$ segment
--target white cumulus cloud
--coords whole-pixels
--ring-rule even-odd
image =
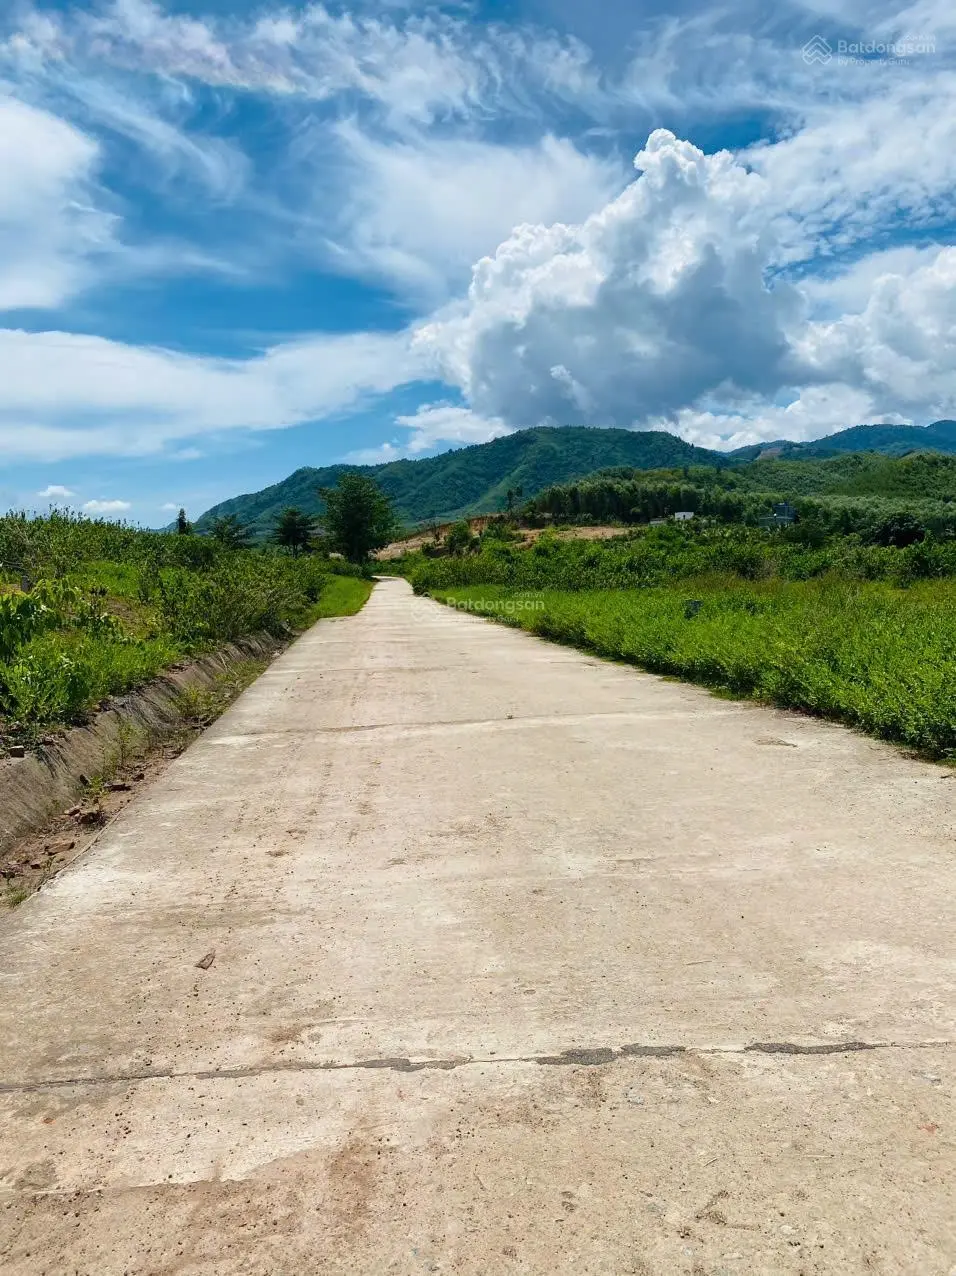
[[[873,403],[885,403],[911,417],[941,417],[952,413],[956,398],[956,247],[941,248],[930,261],[904,274],[888,272],[877,276],[866,305],[859,313],[809,324],[796,345],[801,357],[821,379],[861,388],[870,395]]]
[[[512,427],[557,422],[675,429],[692,440],[727,445],[774,437],[809,438],[866,420],[920,421],[953,413],[956,395],[956,248],[896,249],[800,284],[782,273],[792,259],[793,241],[780,214],[786,191],[785,173],[769,161],[760,173],[725,151],[710,156],[665,130],[657,130],[634,162],[641,173],[620,195],[579,224],[522,225],[475,267],[467,299],[420,327],[417,339],[479,416],[498,419]]]
[[[366,449],[350,454],[349,460],[365,464],[374,464],[406,457],[413,457],[443,445],[480,443],[512,433],[514,429],[499,418],[484,417],[466,407],[444,403],[422,405],[415,413],[397,416],[394,422],[397,426],[410,432],[405,439],[388,442],[377,448]]]
[[[68,500],[77,494],[71,489],[63,485],[51,484],[36,494],[40,499],[48,499],[52,501],[63,500]]]
[[[765,278],[770,246],[765,239],[767,191],[765,180],[740,166],[727,152],[709,156],[664,130],[657,130],[634,162],[643,173],[618,196],[580,224],[523,225],[475,267],[467,301],[459,310],[421,328],[419,343],[439,359],[447,378],[459,386],[475,410],[521,426],[545,421],[623,426],[672,413],[707,394],[772,394],[792,370],[788,331],[800,318],[801,302],[793,287],[782,281],[769,288]]]
[[[120,499],[93,499],[84,503],[82,509],[87,513],[93,515],[117,514],[129,511],[132,507],[130,502]]]

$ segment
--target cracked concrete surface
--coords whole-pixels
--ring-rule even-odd
[[[105,832],[94,851],[0,923],[0,1265],[6,1274],[459,1273],[950,1273],[956,1268],[954,1119],[953,790],[945,772],[828,724],[722,700],[415,599],[404,582],[383,581],[358,617],[319,623]]]

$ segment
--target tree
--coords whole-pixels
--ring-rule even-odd
[[[924,539],[926,531],[922,523],[913,513],[900,511],[891,515],[880,523],[874,530],[872,538],[878,545],[905,548]]]
[[[469,523],[465,520],[461,520],[451,527],[445,537],[445,546],[449,553],[456,556],[464,554],[472,545],[472,535]]]
[[[249,533],[248,529],[235,514],[228,514],[214,519],[211,525],[211,536],[220,544],[229,549],[237,549],[246,547],[249,542]]]
[[[350,562],[361,563],[366,561],[372,552],[387,545],[395,532],[396,522],[390,501],[373,479],[361,474],[345,474],[334,489],[320,489],[319,494],[325,503],[326,509],[322,522],[329,548],[342,554]]]
[[[291,551],[293,558],[308,550],[315,530],[315,519],[294,507],[288,507],[279,515],[273,534],[273,539],[276,544]]]
[[[512,488],[508,488],[506,494],[506,503],[507,513],[512,514],[516,502],[520,501],[523,496],[523,486],[519,486]]]
[[[177,516],[176,527],[177,533],[181,535],[189,535],[193,531],[192,526],[188,519],[184,508],[180,508]]]

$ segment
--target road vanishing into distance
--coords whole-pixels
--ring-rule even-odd
[[[956,1270],[954,902],[956,782],[949,772],[832,725],[716,697],[415,598],[404,580],[385,579],[357,617],[319,622],[105,830],[92,851],[0,922],[0,1269],[8,1276],[378,1273],[567,1274],[941,1273]]]

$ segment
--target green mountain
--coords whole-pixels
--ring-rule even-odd
[[[923,427],[888,425],[858,425],[810,442],[796,443],[785,440],[740,448],[730,454],[733,458],[746,461],[762,456],[775,455],[786,458],[822,458],[844,453],[872,451],[894,456],[902,456],[914,451],[932,451],[956,454],[956,421],[942,420]]]
[[[525,499],[549,486],[585,476],[605,466],[626,466],[639,469],[716,463],[720,454],[688,444],[669,433],[583,427],[536,427],[484,443],[417,460],[401,460],[368,467],[341,465],[319,468],[303,467],[281,482],[256,493],[235,497],[210,509],[196,523],[197,530],[204,531],[215,517],[233,513],[258,536],[268,535],[278,514],[290,505],[313,514],[323,510],[317,489],[335,486],[342,474],[355,470],[371,475],[393,502],[400,520],[410,524],[435,520],[446,521],[468,514],[499,511],[505,507],[508,489],[521,488]]]
[[[956,500],[956,455],[929,451],[904,454],[872,452],[832,453],[819,457],[803,452],[785,458],[767,457],[735,467],[730,473],[738,490],[767,491],[789,496],[828,496],[903,498],[909,500],[930,499],[948,501]]]
[[[335,465],[322,468],[304,467],[270,488],[230,499],[208,510],[197,522],[198,531],[206,530],[217,515],[234,514],[260,538],[269,534],[279,513],[291,505],[311,514],[323,511],[318,488],[335,486],[343,473],[357,470],[373,476],[392,501],[401,520],[408,524],[451,520],[464,515],[499,511],[505,508],[508,489],[521,489],[525,500],[547,488],[613,468],[647,470],[702,465],[736,469],[752,461],[767,470],[760,474],[760,487],[781,491],[818,491],[821,482],[830,489],[864,494],[879,491],[891,476],[879,470],[879,457],[851,460],[851,473],[833,468],[824,475],[794,470],[772,474],[771,465],[800,462],[814,470],[822,460],[860,451],[898,457],[915,452],[956,453],[956,421],[940,421],[925,427],[882,425],[857,426],[809,443],[778,442],[740,449],[728,455],[691,445],[669,433],[583,427],[535,427],[488,442],[417,460],[399,460],[376,466]],[[916,485],[929,476],[916,468],[906,480]],[[893,475],[892,482],[903,481],[902,473]]]

